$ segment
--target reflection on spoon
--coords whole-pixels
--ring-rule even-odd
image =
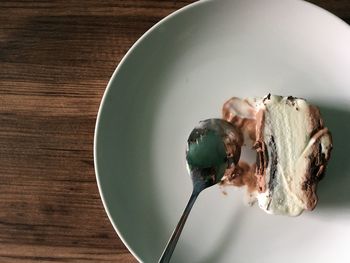
[[[158,263],[169,262],[179,238],[188,216],[199,194],[205,189],[218,183],[224,175],[227,169],[231,170],[235,168],[239,160],[242,142],[242,138],[233,125],[221,119],[210,119],[200,122],[199,126],[192,131],[188,139],[186,154],[187,167],[193,183],[193,190],[187,205]]]

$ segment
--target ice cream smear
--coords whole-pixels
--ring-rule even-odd
[[[232,184],[238,186],[246,185],[248,193],[253,200],[257,200],[259,207],[268,213],[273,214],[296,216],[300,214],[305,210],[314,210],[318,199],[316,193],[317,185],[324,175],[332,147],[332,140],[330,132],[324,125],[318,107],[309,104],[306,100],[289,96],[290,97],[274,96],[270,94],[262,98],[250,98],[246,99],[232,98],[223,105],[223,119],[233,124],[241,132],[244,139],[243,144],[256,151],[256,163],[249,165],[241,160],[235,170],[225,174],[222,180],[222,185]]]

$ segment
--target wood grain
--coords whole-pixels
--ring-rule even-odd
[[[93,138],[95,121],[99,103],[107,83],[116,66],[128,49],[144,32],[161,19],[170,13],[194,1],[147,0],[101,1],[23,1],[0,1],[0,4],[0,213],[0,262],[136,262],[116,235],[103,209],[96,184],[93,165]],[[350,22],[350,2],[346,0],[314,0],[313,2],[338,15],[346,21]]]

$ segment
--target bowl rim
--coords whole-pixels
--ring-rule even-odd
[[[113,82],[125,61],[128,59],[133,50],[137,48],[145,38],[149,35],[160,25],[164,23],[174,17],[187,10],[214,0],[201,0],[189,4],[173,12],[165,17],[159,21],[144,33],[131,47],[126,53],[121,60],[117,66],[109,80],[101,100],[96,119],[94,134],[93,149],[94,167],[95,173],[99,194],[101,198],[103,205],[105,211],[106,211],[108,218],[112,225],[115,231],[123,243],[134,257],[140,262],[142,262],[141,258],[134,252],[124,238],[122,233],[119,230],[110,213],[107,205],[105,199],[102,189],[99,172],[99,167],[97,159],[97,149],[100,120],[103,108],[105,104],[106,99],[111,88]]]
[[[100,122],[102,111],[106,101],[106,99],[114,81],[124,63],[130,56],[133,52],[143,41],[147,37],[159,26],[165,23],[169,20],[179,15],[185,11],[210,2],[218,1],[220,0],[199,0],[189,4],[171,13],[159,21],[155,24],[149,29],[139,38],[134,43],[119,62],[109,80],[106,87],[99,106],[95,124],[93,144],[93,152],[94,168],[97,185],[99,194],[101,198],[104,209],[106,211],[108,218],[117,234],[130,253],[140,262],[144,262],[142,260],[126,241],[123,235],[119,230],[117,226],[112,217],[106,202],[102,189],[99,172],[99,166],[97,158],[97,148],[99,133]],[[320,11],[326,15],[329,15],[336,19],[340,22],[348,26],[350,25],[334,14],[327,10],[313,3],[301,0],[295,1],[294,3],[301,2],[307,5],[312,6]]]

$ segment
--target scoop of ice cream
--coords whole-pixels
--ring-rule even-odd
[[[255,173],[256,179],[256,188],[250,191],[255,192],[260,207],[267,212],[273,214],[298,215],[304,210],[313,210],[317,203],[316,191],[319,180],[323,177],[332,147],[332,141],[330,133],[324,125],[318,108],[310,104],[305,100],[292,97],[285,97],[268,95],[263,98],[259,98],[243,100],[233,98],[224,104],[223,111],[223,118],[238,126],[243,134],[246,141],[254,140],[254,146],[257,156]],[[254,137],[251,127],[254,123]]]

